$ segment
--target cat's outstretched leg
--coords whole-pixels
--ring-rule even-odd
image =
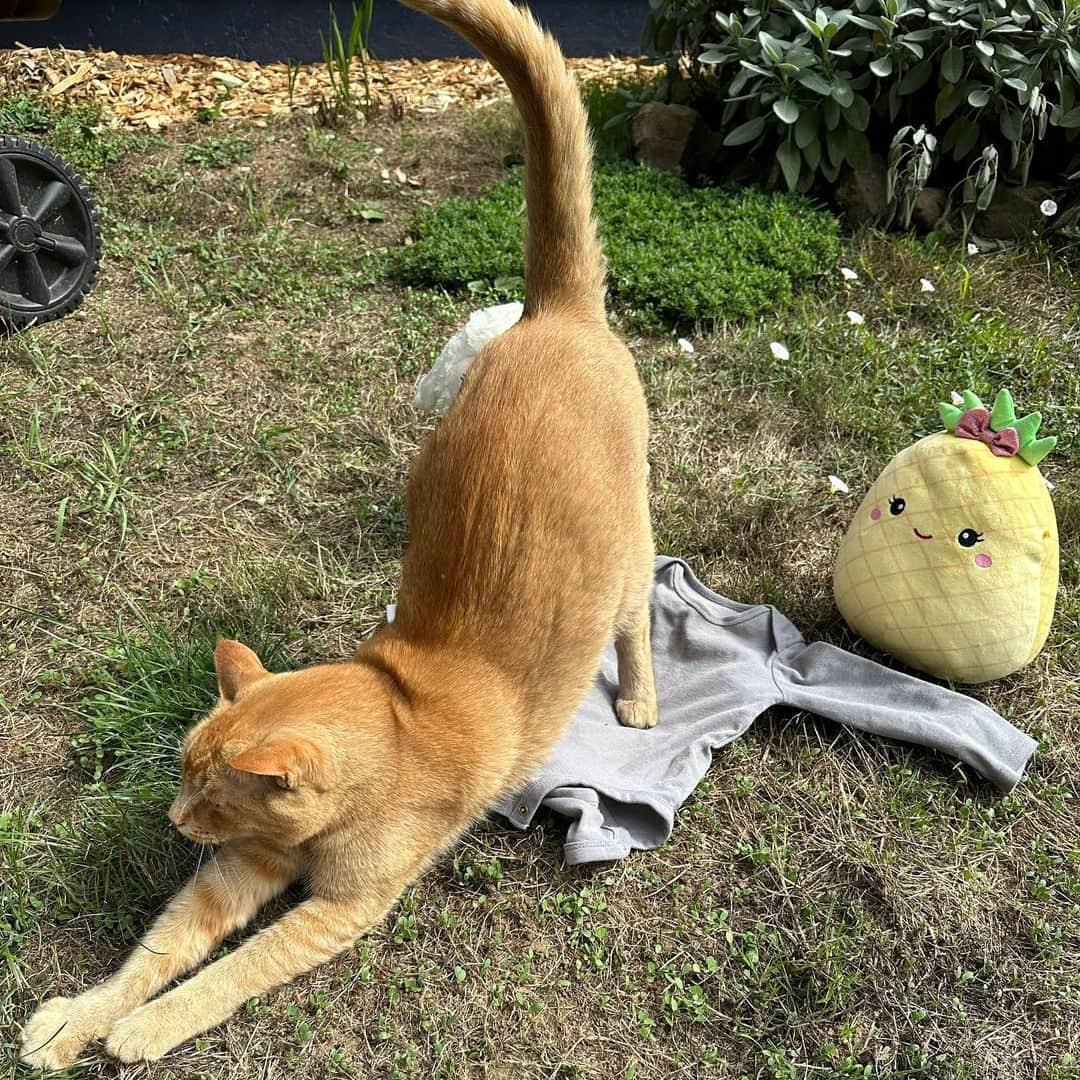
[[[285,889],[298,875],[301,867],[294,856],[279,856],[241,844],[224,846],[198,872],[155,921],[123,966],[112,977],[75,998],[55,997],[40,1005],[21,1031],[21,1061],[34,1068],[59,1069],[72,1065],[90,1041],[104,1037],[118,1020],[204,958],[229,933],[247,923],[261,906]]]
[[[124,1062],[155,1061],[175,1047],[226,1019],[251,997],[261,995],[343,952],[364,932],[378,922],[394,902],[409,878],[404,876],[375,889],[362,899],[334,900],[317,897],[309,899],[252,938],[171,991],[136,1010],[114,1025],[105,1043],[109,1053]]]

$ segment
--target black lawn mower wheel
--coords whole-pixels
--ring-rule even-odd
[[[44,146],[27,139],[0,134],[0,327],[12,331],[54,320],[74,310],[81,303],[96,277],[101,254],[101,227],[96,205],[82,180],[67,163]]]

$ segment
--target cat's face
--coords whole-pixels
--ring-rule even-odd
[[[215,656],[221,696],[217,707],[189,733],[183,749],[181,786],[168,815],[182,834],[198,842],[215,843],[250,837],[284,848],[296,846],[326,828],[340,812],[343,794],[340,779],[348,747],[342,743],[357,702],[356,687],[344,687],[345,665],[329,665],[281,674],[268,673],[251,650],[236,642],[220,641]]]

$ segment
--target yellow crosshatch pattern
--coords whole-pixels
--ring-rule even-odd
[[[985,444],[943,432],[926,438],[901,452],[886,467],[861,504],[841,546],[834,576],[834,592],[839,609],[850,626],[876,647],[921,670],[959,682],[978,683],[1006,675],[1031,660],[1045,641],[1052,618],[1058,578],[1058,546],[1056,522],[1051,497],[1039,470],[1015,457],[996,457]],[[970,527],[984,538],[970,548],[959,545],[958,535]],[[903,498],[906,506],[899,516],[889,512],[891,498]],[[978,555],[992,560],[987,568],[975,563]],[[881,512],[878,521],[870,516],[875,507]]]

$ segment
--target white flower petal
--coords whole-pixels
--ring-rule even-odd
[[[858,280],[858,273],[847,267],[840,267],[839,271],[843,278],[848,281],[854,281]]]
[[[928,278],[922,278],[920,281],[920,287],[922,292],[928,293],[932,293],[936,291],[934,284]]]
[[[679,338],[677,344],[680,350],[684,353],[689,355],[695,353],[695,346],[686,338]]]
[[[844,494],[848,494],[850,490],[848,485],[838,476],[830,474],[828,480],[832,491]]]
[[[1041,202],[1039,208],[1041,213],[1047,217],[1051,217],[1058,213],[1058,204],[1052,199],[1046,199]]]
[[[980,249],[977,244],[970,242],[967,245],[967,254],[970,256],[978,255],[980,253]]]
[[[858,312],[850,309],[846,314],[849,321],[854,325],[863,325],[865,321],[864,317]]]
[[[786,361],[790,359],[790,354],[788,349],[780,342],[774,341],[769,344],[770,351],[775,358],[782,361]]]
[[[964,399],[961,393],[954,389],[951,392],[951,398],[953,405],[959,407],[965,404]]]

